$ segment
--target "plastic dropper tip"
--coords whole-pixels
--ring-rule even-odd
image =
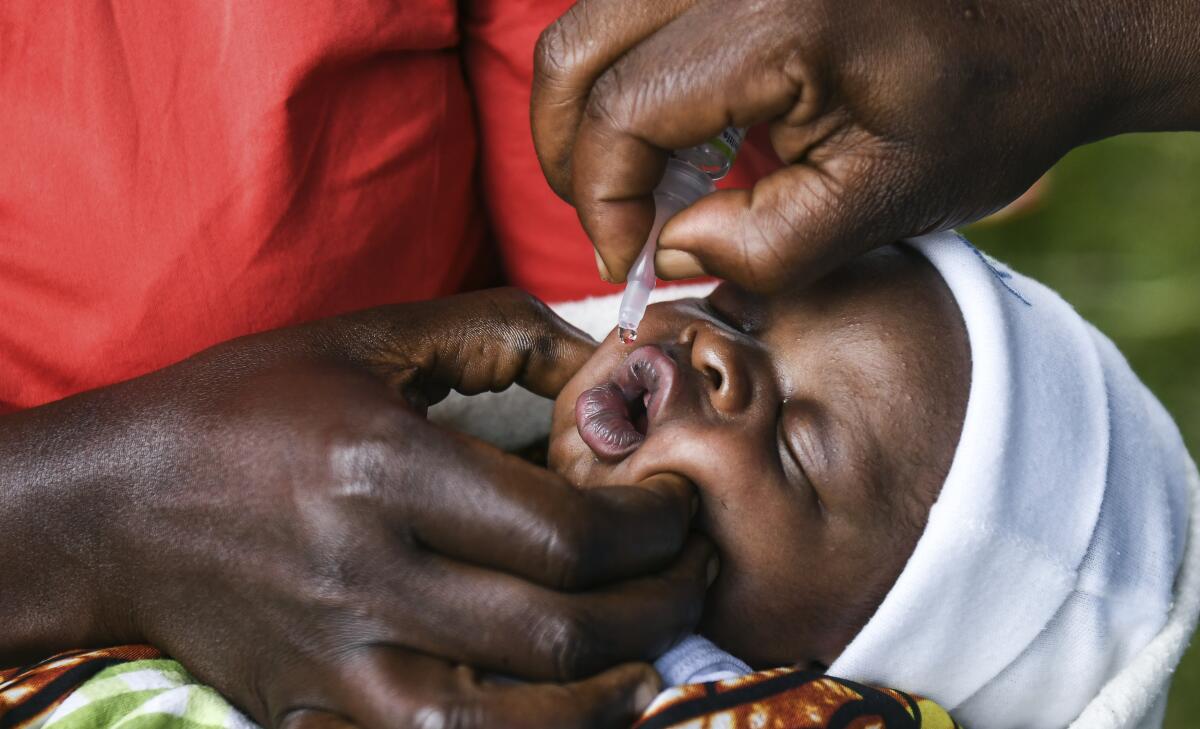
[[[623,327],[618,327],[618,336],[621,342],[627,345],[633,344],[637,338],[637,330],[635,329]]]

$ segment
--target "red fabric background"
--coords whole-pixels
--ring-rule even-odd
[[[318,0],[119,2],[7,0],[0,9],[0,410],[27,407],[153,370],[235,336],[380,303],[448,294],[477,281],[483,230],[472,182],[477,139],[459,57],[455,0],[405,0],[353,3]]]
[[[211,2],[207,0],[59,2],[6,0],[0,11],[0,411],[25,408],[152,371],[232,337],[382,303],[431,297],[498,282],[500,274],[484,229],[501,249],[508,280],[550,301],[620,290],[598,280],[591,248],[572,209],[552,195],[534,156],[528,117],[533,48],[539,31],[569,6],[568,0],[431,0]],[[747,148],[726,184],[743,185],[774,164],[772,155]],[[475,192],[482,178],[483,206]]]
[[[544,180],[534,152],[529,120],[529,108],[534,46],[540,31],[574,4],[569,0],[471,0],[466,16],[464,46],[469,79],[480,122],[482,177],[493,234],[500,247],[509,281],[551,301],[618,292],[622,287],[604,283],[597,275],[593,250],[577,219],[574,209],[557,198]],[[744,187],[780,165],[763,130],[755,129],[740,155],[734,168],[718,187]]]

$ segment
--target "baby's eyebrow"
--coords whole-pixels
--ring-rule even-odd
[[[747,334],[753,334],[762,329],[767,312],[765,306],[757,299],[750,298],[738,289],[727,284],[723,284],[704,300],[708,303],[706,308],[717,318],[728,324],[732,328]],[[724,302],[716,303],[723,298]]]
[[[736,330],[738,328],[727,313],[723,312],[712,300],[712,294],[699,300],[701,310],[713,318],[719,321],[729,327]]]

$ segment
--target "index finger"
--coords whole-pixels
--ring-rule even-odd
[[[379,490],[384,509],[395,509],[420,542],[449,557],[515,574],[554,589],[577,589],[650,573],[668,566],[681,551],[687,535],[695,497],[692,485],[681,477],[667,473],[632,486],[579,490],[555,474],[477,440],[437,428],[411,412],[401,411],[396,415],[405,422],[397,440],[415,445],[414,451],[389,459],[386,480],[401,487],[383,485]],[[426,437],[414,438],[414,432],[424,429]]]
[[[559,196],[569,200],[571,195],[571,159],[575,135],[583,115],[593,83],[611,65],[636,44],[665,25],[693,4],[696,0],[657,0],[653,2],[630,2],[626,0],[579,0],[561,17],[542,32],[536,45],[531,103],[531,125],[536,153],[548,182]]]
[[[793,163],[757,181],[753,190],[725,190],[709,196],[674,217],[661,233],[662,251],[681,250],[703,261],[707,273],[735,282],[746,289],[766,293],[814,281],[867,250],[941,227],[946,228],[955,222],[929,203],[937,198],[923,181],[939,178],[944,172],[932,168],[906,145],[877,138],[859,127],[840,131],[838,144],[829,144],[805,163]]]
[[[391,646],[380,645],[361,650],[346,660],[344,674],[334,679],[338,701],[365,727],[438,727],[446,729],[511,729],[537,727],[553,727],[565,729],[627,728],[654,698],[662,682],[649,665],[633,663],[614,667],[594,677],[572,683],[547,683],[543,684],[490,681],[470,667]]]

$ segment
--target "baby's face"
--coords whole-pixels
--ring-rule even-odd
[[[910,556],[952,460],[965,410],[970,374],[968,343],[957,307],[937,272],[914,251],[889,249],[860,259],[808,289],[762,298],[724,284],[706,299],[661,303],[646,312],[635,347],[622,344],[611,334],[560,395],[555,410],[549,465],[582,487],[630,484],[664,471],[683,475],[697,486],[701,505],[693,525],[716,542],[722,568],[708,595],[701,631],[752,664],[830,663],[871,616]]]

